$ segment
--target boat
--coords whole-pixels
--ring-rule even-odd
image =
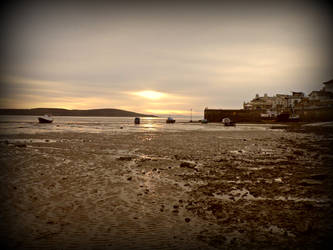
[[[39,117],[38,116],[39,123],[51,123],[53,122],[53,118],[51,116],[46,114],[46,115]]]
[[[297,122],[300,121],[300,116],[297,114],[291,114],[289,117],[289,121],[293,122]]]
[[[137,116],[134,120],[135,125],[136,124],[140,124],[140,118],[138,117]]]
[[[234,122],[230,120],[232,119],[228,118],[224,118],[223,117],[222,122],[224,125],[225,126],[234,126],[237,124]]]
[[[166,121],[166,123],[175,123],[175,121],[172,117],[168,117]]]
[[[204,124],[208,123],[208,120],[207,119],[203,119],[199,121]]]

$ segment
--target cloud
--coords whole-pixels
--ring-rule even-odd
[[[165,4],[139,5],[108,4],[101,6],[85,3],[79,6],[65,5],[60,3],[20,6],[7,13],[6,34],[2,47],[4,59],[0,75],[5,76],[1,80],[1,106],[26,108],[40,106],[80,108],[124,108],[138,112],[170,110],[203,110],[205,106],[227,108],[241,108],[243,101],[248,101],[257,93],[263,94],[288,93],[293,90],[308,92],[321,88],[321,82],[332,79],[329,46],[331,39],[328,32],[329,15],[318,5],[277,4],[244,4],[224,3],[211,5],[194,3],[190,6]],[[147,99],[128,93],[138,93],[148,90],[163,93],[164,97]]]

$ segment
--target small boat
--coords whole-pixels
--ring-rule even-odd
[[[134,120],[135,125],[136,124],[140,124],[140,118],[136,117]]]
[[[300,116],[297,114],[291,114],[289,117],[289,121],[293,122],[297,122],[300,121]]]
[[[175,123],[175,121],[172,117],[168,117],[166,121],[166,123]]]
[[[229,119],[231,118],[224,118],[223,117],[222,122],[224,125],[225,126],[234,126],[237,124]]]
[[[51,123],[53,122],[53,118],[51,116],[46,114],[46,115],[39,117],[38,116],[39,123]]]

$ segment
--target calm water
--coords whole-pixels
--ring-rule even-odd
[[[197,130],[209,131],[228,130],[264,130],[269,129],[272,125],[263,125],[239,124],[235,127],[224,127],[222,123],[215,123],[203,124],[196,122],[190,123],[188,118],[176,118],[176,124],[166,124],[166,118],[141,118],[141,124],[137,125],[134,124],[134,117],[88,117],[66,116],[55,116],[52,124],[42,124],[38,123],[38,116],[0,116],[0,134],[32,134],[50,132],[78,132],[101,133],[112,133],[135,132],[145,132],[154,131],[173,132]],[[194,121],[201,118],[193,118]]]

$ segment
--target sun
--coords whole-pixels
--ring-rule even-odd
[[[135,92],[134,94],[145,98],[154,100],[162,98],[162,97],[166,95],[163,93],[151,90],[145,90],[147,91],[143,91]]]

